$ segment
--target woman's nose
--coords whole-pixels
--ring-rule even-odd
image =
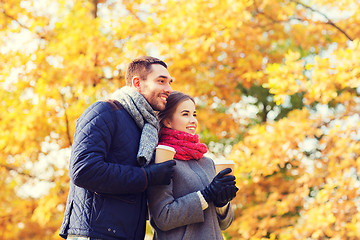
[[[190,121],[192,122],[196,122],[197,124],[197,118],[195,116],[191,116]]]

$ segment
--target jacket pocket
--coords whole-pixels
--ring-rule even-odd
[[[123,202],[131,204],[136,202],[136,196],[134,194],[120,195],[116,195],[103,193],[99,193],[95,192],[95,194],[101,196],[105,198],[111,198],[119,200]]]
[[[66,213],[64,217],[63,222],[61,226],[60,233],[59,231],[60,236],[65,237],[67,234],[69,227],[71,214],[73,209],[73,201],[69,201],[66,207],[65,213]]]
[[[104,200],[104,198],[97,194],[94,194],[92,206],[91,213],[91,220],[96,222],[99,217],[101,214],[102,209]]]
[[[93,211],[92,222],[92,228],[97,232],[99,232],[113,238],[125,238],[130,239],[136,230],[137,225],[137,221],[139,213],[139,206],[137,206],[135,196],[130,195],[128,196],[110,195],[109,197],[102,194],[95,194],[94,199],[92,213]]]

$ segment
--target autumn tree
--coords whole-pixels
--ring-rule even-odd
[[[170,72],[176,79],[172,88],[195,95],[198,105],[199,133],[213,154],[228,157],[236,162],[235,174],[240,191],[233,203],[236,215],[234,223],[224,234],[231,239],[355,239],[359,237],[359,184],[360,66],[358,62],[360,55],[360,10],[358,1],[306,1],[288,0],[254,1],[216,0],[176,1],[52,0],[40,2],[33,0],[1,0],[0,5],[0,59],[0,91],[2,98],[0,106],[0,167],[3,192],[0,198],[0,239],[56,239],[62,219],[69,183],[67,165],[76,120],[85,108],[96,100],[107,98],[113,90],[124,85],[125,63],[139,55],[154,55],[168,62]],[[39,195],[26,189],[44,183],[49,190]]]
[[[86,107],[112,90],[123,85],[123,63],[133,56],[145,53],[145,42],[124,40],[133,36],[133,29],[140,29],[139,25],[132,20],[136,18],[124,13],[126,17],[120,18],[121,13],[117,12],[119,19],[112,27],[111,16],[104,7],[102,13],[98,8],[103,4],[96,1],[48,1],[40,3],[36,1],[15,1],[1,1],[0,23],[2,27],[1,36],[2,45],[1,52],[1,114],[0,152],[1,180],[4,191],[1,197],[1,223],[0,238],[5,239],[54,239],[61,223],[68,190],[67,157],[51,153],[70,148],[76,120]],[[29,187],[40,182],[50,184],[51,190],[40,198],[31,196],[19,196],[24,184]],[[126,45],[136,44],[139,50],[125,51]],[[41,171],[37,170],[41,158],[45,158]],[[57,166],[58,161],[62,161],[64,166]]]

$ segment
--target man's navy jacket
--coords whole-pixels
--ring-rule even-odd
[[[146,173],[136,161],[141,133],[133,119],[124,109],[113,103],[98,101],[85,110],[77,122],[75,132],[71,155],[69,171],[70,179],[70,188],[63,222],[59,233],[64,239],[68,235],[79,235],[103,239],[144,239],[146,225],[147,209],[145,191],[147,187],[147,180]]]

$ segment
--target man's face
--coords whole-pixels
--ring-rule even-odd
[[[170,75],[167,69],[163,66],[159,64],[152,64],[152,72],[148,75],[146,80],[140,80],[139,92],[143,95],[155,111],[164,110],[167,98],[172,91],[171,84],[173,80]]]

